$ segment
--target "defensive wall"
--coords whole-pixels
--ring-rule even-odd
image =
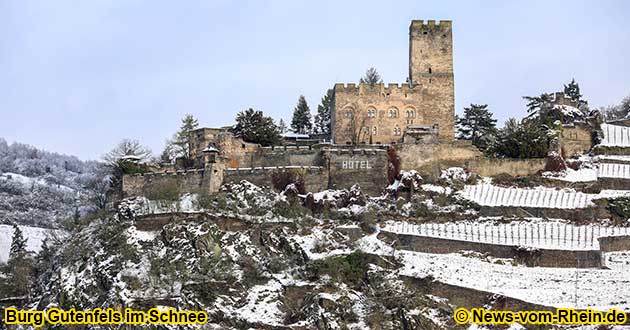
[[[179,194],[188,193],[197,193],[202,192],[213,193],[218,191],[222,183],[223,171],[223,166],[220,164],[212,164],[202,169],[183,170],[171,172],[149,173],[140,174],[124,175],[122,179],[122,187],[123,197],[138,196],[144,196],[148,197],[165,195],[174,192]]]
[[[268,186],[273,187],[274,182],[280,182],[282,177],[294,178],[302,182],[306,191],[311,192],[315,192],[324,190],[328,188],[328,170],[320,166],[281,166],[279,167],[266,167],[244,168],[227,168],[224,172],[223,183],[236,183],[245,180],[259,186]]]

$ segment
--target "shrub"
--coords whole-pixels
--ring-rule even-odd
[[[284,191],[287,186],[293,183],[297,189],[302,194],[306,193],[304,179],[305,174],[303,171],[293,170],[276,170],[271,175],[272,187],[278,191]]]
[[[317,274],[328,274],[335,282],[342,282],[350,285],[359,286],[363,282],[364,276],[367,271],[367,263],[364,253],[358,251],[347,255],[332,257],[316,261],[315,265]]]
[[[630,218],[630,197],[618,197],[620,198],[609,199],[607,208],[610,213],[624,219]]]

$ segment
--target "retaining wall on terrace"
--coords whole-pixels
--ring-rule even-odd
[[[382,232],[378,235],[389,240],[394,240],[398,242],[397,248],[405,250],[428,253],[441,254],[457,253],[461,251],[474,251],[487,254],[493,257],[500,258],[513,258],[521,261],[529,266],[544,267],[592,268],[598,268],[602,267],[601,254],[600,250],[577,250],[529,249],[517,246],[492,244],[422,236],[414,235],[398,234],[387,232]]]

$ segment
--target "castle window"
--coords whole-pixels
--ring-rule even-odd
[[[372,135],[377,135],[377,131],[378,131],[376,126],[374,126],[372,131]]]
[[[352,118],[353,114],[352,116],[352,112],[351,110],[347,110],[345,113],[345,117],[348,118]]]
[[[407,118],[415,118],[416,115],[414,110],[410,109],[409,108],[406,112]]]
[[[401,135],[401,129],[399,127],[395,127],[394,130],[394,135],[398,136]]]
[[[397,118],[398,116],[398,110],[395,108],[391,108],[388,113],[388,117],[391,118]]]
[[[432,74],[432,70],[430,67],[428,70],[429,75],[430,74]]]
[[[367,116],[370,118],[372,118],[376,117],[376,113],[377,113],[376,109],[372,108],[371,108],[367,110]]]

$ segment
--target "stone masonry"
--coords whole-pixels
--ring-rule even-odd
[[[430,21],[415,20],[410,24],[409,37],[409,73],[408,82],[403,84],[373,84],[334,84],[334,104],[332,116],[332,141],[337,144],[356,144],[360,143],[381,144],[392,144],[401,142],[404,135],[411,126],[416,129],[424,127],[435,132],[441,140],[450,141],[454,139],[454,88],[452,34],[452,21]]]

